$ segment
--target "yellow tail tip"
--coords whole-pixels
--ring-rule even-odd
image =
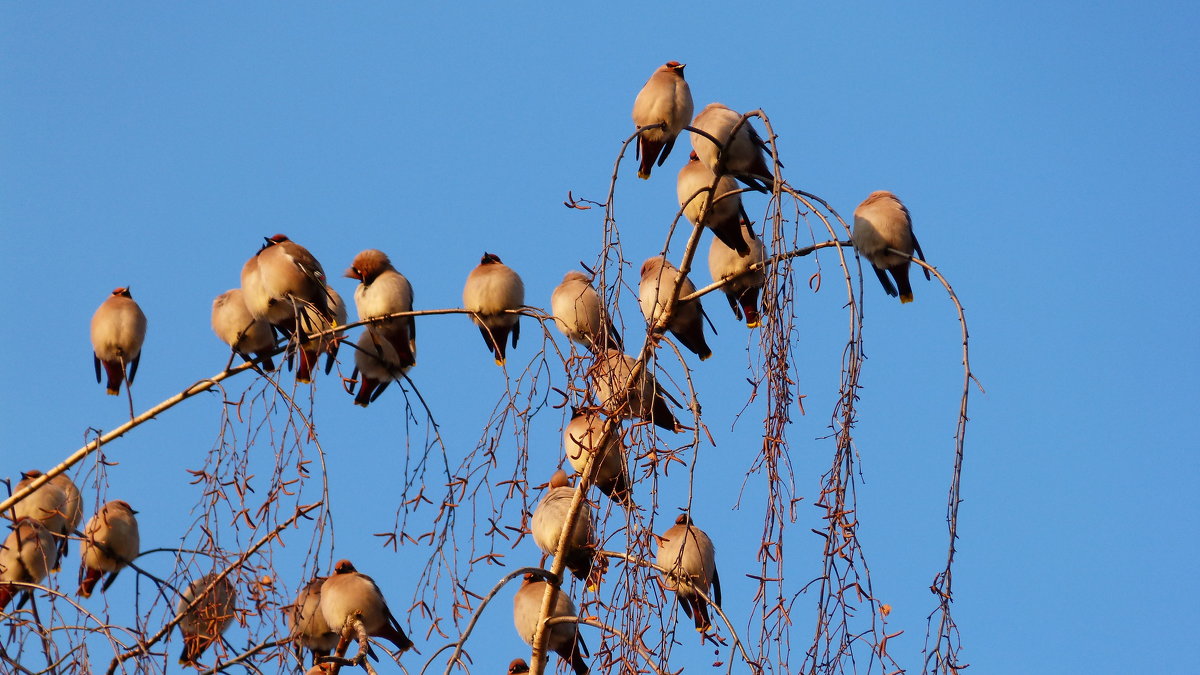
[[[499,358],[498,358],[494,360],[494,361],[497,366],[503,367],[506,363],[505,359]]]
[[[910,303],[914,301],[914,296],[911,294],[905,294],[900,296],[900,300],[901,304],[905,304]]]
[[[297,377],[296,382],[304,384],[311,384],[313,380],[310,378],[305,378]]]
[[[650,177],[650,173],[639,170],[637,174],[638,177],[645,180],[649,178]]]
[[[119,395],[119,389],[114,389],[108,388],[110,389],[106,389],[106,394],[114,396]]]
[[[712,354],[710,351],[708,354],[703,355],[699,357],[701,361],[704,361],[710,358],[711,358]]]
[[[746,324],[747,328],[752,329],[757,328],[761,326],[761,322],[759,321],[754,321],[752,322],[747,322]]]

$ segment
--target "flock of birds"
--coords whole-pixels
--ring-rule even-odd
[[[693,102],[682,64],[672,60],[656,70],[636,97],[632,114],[637,130],[638,177],[645,179],[665,161],[680,133],[690,130],[693,153],[678,175],[677,194],[686,219],[714,232],[708,260],[714,281],[721,281],[734,315],[752,329],[761,323],[757,297],[764,283],[765,247],[749,225],[737,180],[760,193],[772,189],[775,179],[765,157],[766,146],[745,116],[714,102],[693,118]],[[327,280],[322,266],[308,250],[281,234],[269,238],[241,269],[241,286],[222,293],[213,303],[212,329],[234,352],[264,371],[273,370],[279,335],[287,339],[286,357],[299,382],[310,382],[323,352],[328,373],[346,336],[338,328],[347,322],[346,306]],[[621,337],[587,274],[570,270],[550,297],[557,329],[595,355],[588,374],[599,406],[578,406],[564,432],[564,451],[576,473],[590,472],[592,484],[621,507],[633,508],[625,449],[608,419],[640,418],[672,432],[683,429],[648,371],[634,378],[636,359],[624,353]],[[360,282],[353,295],[360,320],[370,321],[355,346],[355,403],[365,407],[416,364],[416,323],[413,312],[413,287],[380,250],[366,249],[357,255],[344,275]],[[341,559],[329,576],[312,578],[286,612],[293,642],[313,653],[313,675],[333,667],[319,658],[344,647],[339,633],[348,616],[357,611],[367,635],[390,641],[401,653],[413,647],[374,581]],[[9,514],[15,524],[0,550],[0,615],[15,595],[31,588],[10,583],[37,584],[58,567],[82,518],[81,492],[61,473],[16,504]],[[876,191],[855,209],[852,238],[855,248],[870,262],[886,292],[906,303],[913,299],[908,273],[912,252],[923,258],[906,207],[889,191]],[[713,542],[684,512],[657,541],[663,584],[702,633],[712,627],[705,595],[720,606],[720,586]],[[517,346],[525,291],[521,278],[494,254],[486,252],[463,286],[463,304],[498,365],[505,364],[507,343]],[[115,395],[136,376],[148,320],[126,288],[117,288],[95,313],[90,324],[97,381],[107,374],[107,393]],[[88,522],[82,534],[79,596],[88,597],[106,573],[105,590],[141,549],[136,513],[124,500],[107,502]],[[184,646],[179,662],[193,665],[234,619],[237,591],[228,579],[211,573],[193,581],[178,600]],[[664,257],[652,257],[642,265],[638,304],[653,326],[672,299],[693,293],[695,285]],[[575,492],[563,470],[553,476],[530,521],[534,541],[547,556],[555,554]],[[595,590],[603,564],[594,565],[594,514],[585,501],[564,554],[566,567]],[[677,304],[665,328],[702,361],[712,355],[703,333],[703,310],[699,298]],[[514,622],[520,637],[532,645],[547,582],[528,574],[514,599]],[[549,630],[547,647],[569,663],[577,675],[587,674],[586,649],[574,623],[558,623]],[[563,590],[552,607],[551,616],[575,616],[576,606]],[[519,658],[507,668],[511,675],[529,671]],[[30,470],[17,485],[18,491],[42,473]]]

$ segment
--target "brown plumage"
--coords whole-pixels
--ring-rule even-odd
[[[511,661],[506,671],[506,675],[519,675],[529,673],[530,669],[526,661],[520,658],[518,658]]]
[[[69,552],[69,536],[75,532],[82,520],[82,502],[80,492],[71,479],[64,474],[58,474],[13,507],[14,520],[19,520],[24,517],[32,518],[42,523],[56,539],[58,552],[57,562],[53,570],[58,571],[57,565]],[[22,473],[23,478],[15,487],[16,492],[22,490],[44,474],[38,470],[30,470]]]
[[[285,608],[290,637],[296,647],[298,657],[302,648],[310,650],[315,661],[317,657],[328,655],[337,645],[340,636],[326,622],[320,606],[322,586],[327,577],[317,576],[305,585],[298,594],[293,604]]]
[[[582,475],[590,458],[595,455],[590,468],[592,484],[611,499],[626,508],[633,508],[632,494],[628,481],[626,450],[621,441],[621,431],[619,423],[602,447],[598,447],[603,436],[605,419],[597,413],[576,409],[564,432],[564,449],[568,460],[577,473]]]
[[[742,115],[720,103],[710,103],[693,120],[691,126],[712,136],[724,149],[723,153],[709,138],[695,132],[691,133],[692,146],[700,161],[712,172],[732,175],[749,187],[765,193],[773,183],[773,174],[764,157],[766,146],[748,120],[739,126]]]
[[[184,646],[178,662],[182,665],[196,665],[197,661],[212,644],[217,641],[233,620],[236,612],[236,590],[228,578],[222,578],[214,584],[217,574],[209,573],[192,582],[181,596],[176,611],[180,612],[197,598],[201,598],[197,604],[185,612],[178,625],[184,639]],[[212,584],[211,590],[205,591]]]
[[[595,355],[594,362],[589,368],[588,375],[601,407],[608,416],[613,417],[645,419],[664,429],[677,432],[684,428],[675,417],[664,398],[665,391],[660,390],[653,374],[645,368],[627,390],[626,385],[629,381],[636,359],[616,350],[609,350]]]
[[[128,287],[121,287],[114,290],[95,312],[91,321],[91,337],[94,353],[94,365],[97,382],[101,382],[101,367],[107,373],[106,392],[110,395],[118,395],[122,381],[132,384],[138,368],[147,325],[146,316],[132,298]]]
[[[297,381],[304,383],[311,382],[316,352],[298,348],[305,335],[329,329],[334,318],[323,267],[309,251],[281,233],[265,239],[266,244],[242,267],[241,286],[245,303],[252,315],[265,320],[285,334],[295,339],[294,349],[298,350],[300,363],[297,367]]]
[[[750,254],[750,245],[755,241],[753,233],[742,226],[742,207],[738,184],[730,175],[724,175],[718,180],[709,168],[698,160],[696,153],[692,151],[688,162],[679,173],[677,183],[677,195],[684,214],[693,225],[703,222],[703,226],[711,230],[715,237],[742,256]],[[710,190],[716,182],[716,188],[710,204],[709,199]]]
[[[335,564],[334,573],[325,580],[321,587],[320,608],[326,623],[333,631],[340,633],[347,617],[353,612],[358,611],[365,630],[372,637],[388,640],[402,653],[414,647],[389,609],[381,591],[372,578],[358,572],[350,561],[342,559]]]
[[[869,261],[886,293],[891,296],[899,295],[902,304],[912,302],[913,295],[909,279],[910,256],[915,252],[917,258],[924,260],[924,256],[913,232],[910,214],[902,202],[891,191],[875,191],[855,209],[852,239],[856,249]],[[888,280],[887,272],[896,280],[896,287]],[[893,249],[905,255],[893,254],[887,249]],[[924,270],[926,280],[930,279],[929,270]]]
[[[506,311],[520,309],[524,304],[524,288],[522,280],[512,269],[502,263],[498,256],[484,252],[479,265],[470,272],[463,290],[463,307],[471,313],[472,321],[478,326],[485,343],[494,356],[497,365],[503,366],[506,358],[506,343],[511,332],[513,348],[517,346],[520,328],[519,315]]]
[[[765,283],[765,274],[763,269],[751,270],[751,266],[765,260],[766,252],[763,241],[750,235],[748,228],[743,223],[741,227],[750,240],[750,254],[744,256],[737,253],[718,238],[713,239],[710,246],[708,262],[713,281],[729,280],[722,289],[736,318],[743,319],[743,314],[748,328],[758,327],[761,322],[758,304],[760,290]]]
[[[530,528],[535,542],[546,555],[555,555],[571,504],[577,491],[569,484],[566,472],[559,470],[553,474],[546,491],[532,515]],[[585,500],[581,505],[571,537],[564,550],[564,563],[577,579],[588,580],[589,588],[596,588],[597,580],[590,579],[593,567],[594,543],[592,507]]]
[[[377,337],[370,331],[363,331],[359,338],[355,352],[355,368],[354,377],[359,381],[354,403],[365,408],[381,395],[391,382],[402,377],[411,367],[403,367],[391,343]]]
[[[612,322],[601,298],[586,276],[581,272],[572,270],[565,274],[563,280],[554,290],[551,297],[551,308],[557,328],[571,340],[583,345],[591,350],[602,349],[622,349],[622,339]]]
[[[637,155],[640,160],[638,178],[648,179],[654,165],[661,166],[671,151],[678,135],[688,123],[693,114],[693,101],[688,84],[684,78],[685,64],[669,61],[654,72],[636,97],[632,112],[632,118],[636,128],[659,124],[665,126],[643,131],[637,140]]]
[[[359,320],[366,320],[401,312],[410,312],[413,308],[413,289],[408,280],[394,268],[386,254],[379,250],[370,249],[359,252],[344,276],[361,281],[355,292],[355,299]],[[400,365],[407,368],[415,365],[415,341],[416,325],[414,317],[408,316],[385,320],[368,326],[368,330],[379,338],[390,343],[398,358]]]
[[[697,588],[707,596],[712,591],[711,599],[719,607],[721,603],[721,589],[715,561],[715,549],[709,536],[694,525],[688,514],[681,514],[670,529],[657,539],[658,547],[657,564],[671,573],[662,577],[664,589],[676,592],[680,605],[688,617],[693,619],[697,630],[703,632],[711,627],[707,604],[696,592]]]
[[[54,537],[41,522],[32,518],[24,517],[18,519],[0,549],[0,614],[17,593],[30,593],[30,588],[12,585],[5,582],[15,582],[33,584],[40,583],[57,564],[58,555]]]
[[[532,647],[534,634],[540,618],[540,612],[547,585],[545,581],[539,580],[532,574],[526,573],[523,578],[522,586],[514,596],[514,625],[521,638]],[[583,658],[589,654],[575,623],[560,623],[549,627],[546,642],[547,649],[553,651],[570,664],[576,675],[585,675],[590,671]],[[559,589],[552,605],[548,618],[577,615],[575,605],[563,590]]]
[[[639,290],[639,301],[643,315],[651,325],[657,323],[677,285],[679,286],[678,297],[681,298],[695,292],[695,285],[664,257],[658,256],[646,260],[641,267]],[[666,327],[679,342],[703,361],[711,357],[712,353],[706,342],[704,334],[704,313],[700,298],[683,302],[678,300],[673,308],[671,317]]]
[[[84,540],[81,546],[82,578],[78,593],[81,597],[88,598],[105,573],[110,574],[101,589],[106,591],[115,580],[120,571],[136,558],[140,551],[140,534],[135,512],[126,501],[115,500],[107,503],[90,519],[84,531]]]
[[[261,360],[262,369],[269,371],[274,370],[275,365],[269,354],[275,347],[275,338],[270,325],[263,319],[254,317],[246,306],[241,287],[228,290],[215,298],[212,307],[211,323],[214,333],[236,353],[247,361],[252,360],[252,354]]]

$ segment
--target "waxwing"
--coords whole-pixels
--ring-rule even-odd
[[[401,312],[411,312],[413,308],[413,289],[408,280],[394,268],[386,254],[379,250],[370,249],[359,252],[344,276],[361,281],[354,294],[359,320],[366,320]],[[407,368],[415,365],[415,319],[411,315],[387,320],[369,325],[367,329],[380,339],[389,342],[398,357],[400,365]]]
[[[303,336],[329,329],[334,317],[324,271],[321,265],[309,251],[281,233],[265,239],[265,244],[253,258],[247,261],[242,270],[241,283],[245,304],[253,316],[264,319],[287,335],[297,337],[297,346],[304,341]],[[311,382],[313,366],[313,354],[311,350],[299,349],[300,363],[297,369],[297,381],[304,383]]]
[[[532,646],[535,631],[540,619],[540,612],[547,585],[546,581],[538,580],[534,574],[528,573],[523,576],[523,584],[514,597],[514,625],[521,638],[528,644]],[[590,671],[583,657],[590,656],[575,623],[560,623],[549,627],[549,634],[546,640],[546,648],[555,652],[565,661],[569,662],[576,675],[585,675]],[[576,609],[573,603],[563,590],[559,589],[552,605],[549,618],[576,616]]]
[[[521,308],[524,304],[524,286],[519,276],[511,269],[502,263],[498,256],[485,252],[479,265],[471,271],[464,286],[463,297],[464,308],[473,313],[471,319],[478,326],[488,348],[493,354],[497,365],[504,366],[506,344],[510,331],[512,336],[512,346],[516,348],[519,336],[519,315],[506,312]]]
[[[692,146],[700,161],[712,172],[732,175],[749,187],[765,193],[773,183],[773,173],[766,162],[763,153],[766,146],[748,120],[739,126],[742,115],[720,103],[710,103],[694,119],[691,126],[710,135],[725,148],[722,156],[717,146],[705,136],[694,132],[691,135]],[[738,132],[729,140],[736,126]],[[721,166],[717,166],[720,158]]]
[[[632,386],[626,389],[635,364],[635,359],[617,350],[608,350],[597,355],[587,371],[601,407],[608,416],[612,417],[645,419],[664,429],[677,432],[683,429],[664,399],[665,391],[660,389],[653,374],[644,368]]]
[[[355,404],[365,407],[378,398],[391,382],[403,376],[410,368],[401,365],[398,357],[391,343],[377,337],[370,331],[364,330],[358,340],[354,356],[355,360],[355,376],[359,381],[358,389],[355,399]]]
[[[885,291],[888,295],[896,297],[898,288],[901,303],[913,302],[913,295],[909,279],[910,258],[915,250],[917,258],[924,260],[924,255],[913,232],[910,214],[901,201],[891,192],[882,190],[874,192],[855,209],[852,240],[856,249],[869,261]],[[887,271],[896,281],[895,287],[888,278]],[[930,279],[929,270],[924,271],[926,279]],[[891,253],[888,249],[899,251],[902,255]]]
[[[181,596],[176,611],[184,615],[178,625],[184,639],[184,646],[178,662],[182,665],[196,665],[198,660],[211,645],[216,642],[232,622],[236,611],[236,590],[228,578],[218,578],[217,574],[209,573],[193,581]],[[198,598],[198,602],[189,609],[184,609]]]
[[[564,447],[568,462],[582,476],[590,457],[595,456],[591,461],[591,482],[611,499],[626,508],[633,507],[631,490],[628,481],[626,450],[621,440],[621,430],[617,424],[602,446],[598,447],[604,435],[605,419],[597,413],[574,409],[572,418],[564,431]]]
[[[27,517],[37,520],[43,524],[57,540],[58,555],[57,562],[67,555],[70,535],[75,532],[82,519],[82,500],[78,489],[66,474],[58,474],[13,507],[14,520]],[[23,477],[15,487],[15,491],[21,491],[44,474],[39,470],[31,470],[23,473]],[[58,571],[57,563],[52,571]]]
[[[709,168],[698,160],[696,153],[692,151],[689,161],[679,172],[677,184],[677,195],[684,214],[693,225],[700,223],[703,211],[703,225],[714,233],[715,237],[742,256],[748,255],[755,240],[753,233],[740,226],[743,212],[738,184],[730,175],[724,175],[718,180]],[[715,196],[709,203],[709,192],[716,182]]]
[[[269,371],[274,370],[274,363],[269,353],[275,349],[275,337],[270,325],[264,320],[253,316],[245,305],[242,288],[235,288],[227,291],[216,297],[213,303],[211,321],[213,331],[221,340],[230,346],[233,351],[247,361],[252,361],[251,354],[261,359],[262,369]]]
[[[569,271],[552,293],[551,308],[557,328],[571,340],[591,349],[622,349],[622,339],[609,318],[601,298],[586,275],[578,271]]]
[[[128,287],[122,287],[114,290],[96,311],[91,320],[91,337],[94,353],[94,365],[97,382],[101,382],[101,367],[107,375],[106,392],[110,395],[118,395],[122,381],[132,384],[138,368],[147,325],[146,317],[131,295]]]
[[[521,675],[529,672],[529,667],[525,660],[520,658],[516,658],[510,663],[506,671],[506,675]]]
[[[318,657],[328,655],[337,645],[340,636],[326,622],[320,606],[322,586],[327,577],[316,576],[298,594],[294,603],[285,610],[291,638],[298,649],[305,648],[312,652],[314,660]]]
[[[576,491],[569,483],[565,471],[559,470],[553,474],[548,487],[532,516],[531,529],[535,543],[546,555],[554,555],[557,550],[562,531],[566,523],[566,518]],[[565,565],[577,579],[586,580],[591,589],[598,587],[598,580],[590,579],[593,567],[593,517],[591,505],[584,499],[579,510],[576,523],[564,552]]]
[[[659,255],[646,260],[641,267],[641,278],[639,286],[639,301],[644,317],[652,324],[657,322],[660,314],[664,311],[676,285],[681,285],[678,294],[680,298],[695,292],[695,285],[667,260]],[[711,357],[711,352],[705,340],[703,328],[704,317],[701,301],[697,299],[675,303],[667,328],[685,348],[697,355],[702,361]]]
[[[82,567],[81,572],[82,579],[77,594],[87,599],[106,572],[110,575],[101,588],[106,591],[121,571],[140,554],[140,538],[136,513],[125,501],[115,500],[107,503],[88,521],[81,546]]]
[[[761,321],[758,303],[761,288],[765,283],[765,274],[762,268],[751,270],[752,265],[764,262],[766,257],[765,245],[762,240],[751,236],[748,228],[743,223],[742,227],[750,242],[750,255],[740,255],[718,238],[713,239],[710,245],[708,263],[713,282],[726,281],[722,289],[728,300],[735,317],[740,320],[744,317],[748,328],[758,327]]]
[[[693,113],[693,101],[688,83],[684,79],[685,64],[669,61],[654,72],[636,97],[632,112],[632,118],[636,128],[659,124],[664,124],[665,128],[646,129],[637,139],[637,155],[640,160],[638,176],[643,179],[648,179],[655,164],[661,166],[671,151],[678,135],[688,123]]]
[[[693,524],[689,515],[681,514],[676,520],[674,525],[658,538],[657,564],[670,572],[661,578],[664,588],[669,591],[675,591],[681,606],[688,617],[694,619],[696,630],[703,632],[711,627],[707,604],[696,592],[697,589],[709,596],[718,607],[722,604],[719,577],[715,562],[715,549],[709,537]]]
[[[57,564],[57,548],[53,536],[38,520],[26,517],[18,518],[0,549],[0,613],[2,613],[10,600],[19,593],[30,593],[31,589],[6,583],[11,582],[39,584]]]
[[[340,560],[335,564],[334,573],[325,580],[321,587],[320,608],[326,623],[333,631],[340,633],[347,617],[354,611],[360,612],[364,629],[370,636],[388,640],[402,653],[414,646],[390,611],[382,592],[371,577],[357,572],[350,560]]]

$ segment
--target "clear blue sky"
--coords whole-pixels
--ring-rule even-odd
[[[348,298],[355,286],[339,276],[361,248],[382,248],[414,283],[418,308],[458,307],[463,279],[485,249],[497,253],[525,278],[528,304],[545,307],[563,272],[593,259],[600,244],[600,214],[564,209],[566,193],[602,201],[636,93],[657,64],[684,61],[698,109],[713,100],[770,115],[790,184],[822,196],[846,216],[872,190],[890,188],[907,201],[926,255],[953,282],[968,311],[975,371],[988,392],[972,399],[954,604],[971,673],[1188,672],[1197,549],[1197,275],[1188,236],[1194,219],[1171,205],[1199,186],[1197,9],[1193,3],[868,3],[524,8],[515,4],[404,9],[384,4],[157,5],[3,4],[0,15],[0,281],[8,289],[7,386],[0,388],[0,476],[51,465],[82,444],[88,429],[117,426],[127,408],[93,382],[87,321],[113,287],[128,285],[149,317],[149,333],[134,394],[139,411],[222,368],[228,352],[208,328],[211,299],[237,283],[240,267],[267,235],[284,232],[313,251]],[[890,653],[917,673],[931,580],[945,555],[944,510],[961,373],[954,311],[937,285],[916,281],[916,303],[900,307],[867,278],[866,365],[856,444],[860,453],[859,522],[877,596],[892,605]],[[355,407],[333,377],[321,377],[312,394],[337,529],[332,558],[349,557],[380,582],[398,612],[412,603],[412,578],[430,553],[425,545],[383,549],[374,534],[392,529],[408,447],[421,448],[427,428],[404,423],[402,397],[393,388],[366,411]],[[696,385],[718,447],[704,446],[696,466],[696,519],[716,540],[728,609],[744,627],[762,502],[752,478],[740,511],[733,508],[760,437],[746,420],[728,431],[745,398],[746,335],[715,296],[707,304],[719,330],[712,360],[695,366]],[[143,547],[178,546],[201,495],[188,476],[219,442],[221,399],[206,394],[108,447],[108,498],[124,498],[142,512]],[[415,381],[443,426],[453,466],[473,447],[505,384],[465,317],[422,319]],[[823,437],[833,403],[845,321],[836,282],[800,293],[799,380],[808,413],[791,426],[797,494],[813,502],[833,445]],[[686,155],[684,144],[647,183],[622,170],[616,210],[626,254],[635,263],[657,252],[674,209],[674,176]],[[526,649],[513,632],[506,590],[470,645],[478,673],[495,672]],[[787,570],[793,591],[818,574],[817,509],[803,508],[790,534]],[[544,410],[530,434],[530,481],[543,482],[558,461],[560,413]],[[275,562],[289,590],[300,584],[310,533],[293,529]],[[708,673],[715,654],[684,626],[670,665]],[[814,598],[801,595],[793,610],[792,663],[798,667],[811,630]],[[135,576],[127,573],[106,595],[114,620],[128,620]],[[667,502],[654,527],[660,533],[686,495],[686,473],[671,473]],[[426,656],[442,643],[416,612],[402,619]],[[523,365],[541,342],[530,321],[511,362]],[[537,563],[536,548],[526,539],[504,559],[512,566]],[[254,447],[258,496],[267,490],[266,439]],[[485,593],[498,573],[480,565],[469,588]],[[621,307],[632,342],[640,319],[628,294]],[[259,388],[245,375],[228,382],[229,399]],[[499,448],[500,476],[512,471],[512,438]],[[146,567],[170,575],[169,555],[145,557]],[[56,583],[73,591],[75,552]],[[317,563],[329,569],[328,538]]]

